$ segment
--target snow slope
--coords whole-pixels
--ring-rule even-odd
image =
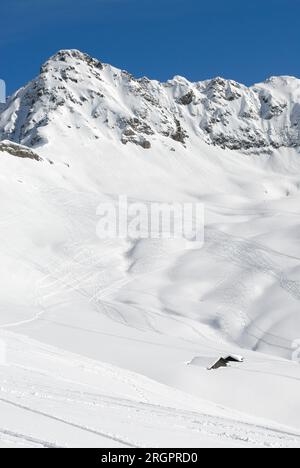
[[[220,79],[193,84],[179,77],[164,84],[134,77],[77,51],[60,51],[42,67],[40,76],[13,95],[0,115],[0,280],[0,341],[6,349],[5,365],[0,365],[0,446],[190,446],[277,447],[300,446],[299,363],[291,361],[297,350],[292,344],[300,338],[299,298],[300,294],[299,199],[300,182],[298,93],[299,80],[288,77],[275,78],[251,88]],[[101,240],[96,235],[98,203],[115,202],[121,193],[138,202],[204,202],[206,221],[204,248],[190,251],[180,241],[152,240],[126,241],[121,239]],[[221,356],[233,353],[244,356],[246,361],[216,372],[207,372],[207,366]]]
[[[300,444],[300,431],[290,432],[288,428],[275,426],[263,421],[256,421],[246,416],[195,398],[125,370],[67,353],[14,334],[1,332],[1,337],[8,342],[9,367],[1,367],[0,407],[1,411],[0,444],[7,447],[76,447],[80,445],[86,447],[144,447],[153,446],[184,447],[203,446],[295,448]]]

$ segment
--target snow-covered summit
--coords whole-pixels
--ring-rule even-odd
[[[50,140],[54,129],[67,138],[79,137],[82,127],[89,139],[96,140],[106,138],[123,144],[132,143],[147,149],[159,141],[173,150],[179,144],[187,147],[192,139],[198,139],[209,144],[236,150],[252,152],[269,152],[274,148],[300,146],[300,80],[292,77],[273,77],[265,82],[249,88],[232,80],[226,80],[219,77],[194,84],[179,76],[165,83],[142,78],[138,79],[128,73],[101,62],[77,50],[61,50],[53,56],[42,66],[38,77],[16,92],[9,100],[0,114],[0,140],[7,139],[32,147],[43,145]]]
[[[14,94],[0,112],[0,285],[0,446],[89,447],[198,447],[202,446],[275,447],[300,447],[300,314],[300,256],[299,231],[300,177],[299,138],[300,106],[299,80],[291,77],[275,77],[249,88],[221,77],[193,84],[179,75],[166,83],[135,77],[73,49],[55,53],[42,67],[39,76]],[[144,212],[157,204],[202,203],[205,208],[205,240],[203,248],[187,249],[187,242],[168,240],[161,222],[161,238],[97,237],[104,207],[118,208],[120,196],[126,195],[130,207]],[[222,356],[226,362],[228,355],[238,362],[217,372],[206,371]]]

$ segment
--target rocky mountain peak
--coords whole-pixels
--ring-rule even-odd
[[[102,63],[98,60],[94,58],[87,54],[75,49],[71,49],[69,50],[61,50],[59,51],[55,54],[48,60],[47,61],[44,66],[51,63],[52,62],[71,62],[75,63],[79,62],[83,62],[92,67],[96,67],[97,68],[102,69],[103,67]]]
[[[51,57],[41,68],[39,76],[15,93],[0,112],[0,138],[33,147],[46,144],[52,136],[52,127],[67,139],[78,137],[83,128],[88,139],[97,140],[108,138],[125,145],[132,144],[148,149],[159,142],[173,150],[177,144],[187,147],[192,139],[200,139],[208,144],[251,153],[269,152],[278,147],[297,147],[300,143],[300,81],[292,77],[273,77],[263,83],[249,88],[236,82],[219,77],[194,84],[179,75],[165,84],[145,78],[136,78],[129,73],[113,67],[77,50],[61,50]]]

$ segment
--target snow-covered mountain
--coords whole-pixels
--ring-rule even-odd
[[[166,83],[137,78],[75,50],[60,51],[43,65],[39,76],[14,94],[0,111],[0,405],[0,446],[191,446],[271,446],[275,447],[300,446],[300,366],[300,246],[299,242],[300,162],[299,152],[300,80],[283,76],[249,88],[220,78],[194,84],[179,76]],[[163,239],[100,239],[97,235],[97,208],[101,202],[116,203],[119,194],[148,205],[154,202],[202,202],[205,206],[205,242],[202,249],[187,250],[183,242]],[[245,360],[213,373],[206,369],[220,357],[231,354],[242,355]]]
[[[1,138],[10,140],[30,146],[45,144],[49,138],[49,129],[58,127],[71,139],[80,127],[87,129],[90,138],[116,138],[124,143],[131,142],[148,149],[158,140],[173,148],[173,141],[179,142],[188,147],[189,138],[196,137],[207,143],[226,148],[257,153],[283,147],[297,147],[300,143],[300,81],[292,77],[274,77],[263,83],[249,88],[234,81],[217,78],[202,82],[192,83],[179,75],[165,84],[145,78],[137,79],[127,72],[112,67],[76,50],[63,50],[51,57],[42,67],[38,77],[16,93],[8,102],[0,121]]]

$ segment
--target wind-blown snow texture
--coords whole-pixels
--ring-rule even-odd
[[[0,113],[0,189],[1,205],[0,228],[0,350],[6,347],[6,365],[0,365],[0,446],[78,446],[146,446],[279,447],[300,446],[300,366],[291,360],[299,355],[296,340],[300,339],[300,264],[299,227],[300,176],[299,140],[300,112],[300,81],[291,77],[277,77],[250,88],[220,78],[194,84],[179,76],[166,83],[137,78],[77,51],[61,51],[42,66],[40,75],[10,98]],[[206,210],[205,243],[203,249],[190,251],[179,241],[153,240],[127,241],[120,239],[101,241],[96,233],[98,203],[115,202],[120,193],[135,201],[204,202]],[[243,355],[246,361],[215,372],[206,371],[221,355]]]

